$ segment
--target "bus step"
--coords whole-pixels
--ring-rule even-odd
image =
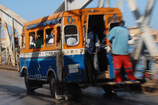
[[[115,82],[107,82],[101,83],[97,83],[97,85],[115,85],[128,84],[139,84],[141,82],[137,81],[132,81],[134,82],[130,81],[123,81],[123,82],[119,84]]]

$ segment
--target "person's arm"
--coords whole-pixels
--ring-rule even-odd
[[[128,37],[128,40],[131,40],[132,38],[132,36],[130,34]]]
[[[98,35],[95,35],[95,45],[96,49],[100,49],[101,48],[101,44],[99,40]]]
[[[113,28],[109,33],[107,36],[108,40],[111,41],[112,41],[112,40],[114,37],[116,32],[116,28]]]

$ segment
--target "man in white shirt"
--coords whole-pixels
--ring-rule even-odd
[[[48,35],[47,42],[45,43],[50,44],[54,44],[55,35],[53,34],[55,34],[55,30],[54,29],[52,30],[50,35]]]
[[[72,46],[76,45],[77,43],[77,41],[75,37],[69,37],[67,40],[67,45]]]

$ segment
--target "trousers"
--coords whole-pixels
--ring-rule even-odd
[[[98,73],[99,71],[99,67],[97,54],[89,54],[87,51],[85,54],[86,60],[85,59],[86,63],[87,72],[88,80],[92,81],[97,79],[97,74],[100,74]],[[94,79],[93,77],[94,74]]]
[[[136,78],[134,76],[133,72],[132,63],[130,61],[129,55],[113,55],[114,70],[115,76],[115,82],[122,82],[121,76],[120,71],[121,73],[121,67],[123,66],[125,70],[126,74],[127,73],[129,81],[130,80],[136,80]]]

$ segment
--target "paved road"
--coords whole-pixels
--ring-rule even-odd
[[[24,83],[24,79],[18,76],[18,72],[12,71],[0,70],[0,105],[158,105],[158,93],[151,93],[141,94],[122,92],[118,92],[116,97],[109,98],[105,97],[103,89],[99,87],[90,87],[82,91],[83,93],[82,97],[80,100],[76,100],[78,99],[68,101],[62,100],[57,100],[52,98],[49,91],[49,87],[48,85],[44,85],[44,88],[37,89],[34,93],[27,93]]]

